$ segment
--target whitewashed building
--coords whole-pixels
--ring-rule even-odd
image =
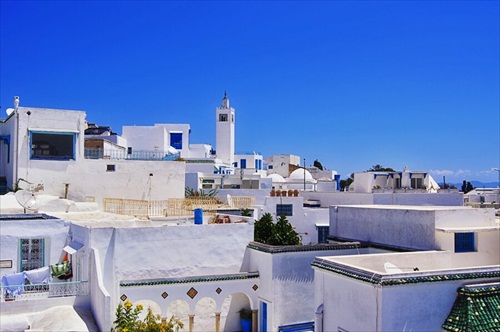
[[[492,209],[475,209],[460,207],[339,206],[330,208],[330,233],[333,238],[349,238],[403,248],[420,250],[419,252],[372,255],[359,255],[340,257],[317,257],[312,265],[315,270],[315,331],[352,331],[423,330],[427,331],[454,330],[468,324],[474,324],[484,329],[498,324],[498,310],[490,306],[498,295],[494,292],[500,279],[500,226]],[[475,307],[477,317],[464,315],[463,304],[459,303],[464,289],[476,289],[484,294],[489,294],[480,307]],[[451,315],[457,305],[462,306],[461,313]],[[475,306],[475,300],[469,300],[470,305]]]
[[[349,187],[349,192],[361,193],[382,192],[406,192],[412,190],[418,190],[425,192],[435,193],[439,188],[437,183],[428,172],[420,171],[409,171],[406,167],[403,171],[397,172],[384,172],[372,171],[358,172],[354,173],[354,182]]]
[[[141,160],[134,160],[111,154],[85,155],[84,143],[86,124],[84,111],[63,110],[42,108],[24,107],[19,106],[19,98],[15,97],[15,108],[9,110],[8,117],[0,121],[0,136],[4,139],[0,140],[0,177],[5,179],[7,187],[13,189],[18,186],[30,190],[34,187],[43,188],[44,193],[78,201],[94,201],[101,205],[103,197],[121,197],[133,199],[158,199],[172,197],[184,197],[184,183],[185,163],[158,159],[145,158]],[[124,151],[116,143],[112,142],[115,152]]]
[[[301,164],[301,160],[299,156],[295,155],[287,154],[283,154],[279,155],[275,155],[270,157],[266,157],[267,169],[268,174],[279,174],[284,178],[288,178],[293,170],[299,168]]]

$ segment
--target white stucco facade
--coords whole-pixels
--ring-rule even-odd
[[[280,155],[275,155],[270,157],[266,157],[267,169],[268,174],[278,174],[285,178],[289,177],[291,172],[290,170],[290,166],[301,166],[301,160],[299,156],[287,154],[282,154]]]

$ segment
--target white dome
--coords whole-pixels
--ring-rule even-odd
[[[314,181],[314,180],[310,172],[306,170],[304,171],[304,169],[297,169],[291,173],[289,177],[289,181],[305,180],[304,179],[304,174],[305,172],[305,177],[306,181]]]
[[[275,173],[273,174],[271,174],[267,176],[267,178],[271,178],[273,183],[281,183],[286,182],[284,178],[280,175]]]

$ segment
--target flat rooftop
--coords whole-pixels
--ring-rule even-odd
[[[500,266],[497,262],[493,262],[489,265],[471,265],[470,260],[463,260],[451,259],[453,253],[446,251],[426,251],[424,252],[388,253],[361,255],[318,257],[313,261],[312,266],[319,269],[328,271],[371,283],[379,283],[389,285],[406,283],[410,281],[415,282],[439,281],[467,279],[493,278],[492,280],[500,278]]]
[[[396,210],[404,210],[427,211],[438,211],[461,210],[470,210],[473,208],[469,206],[425,206],[403,205],[388,205],[373,204],[369,205],[333,205],[330,207],[335,206],[345,208],[353,208],[372,209],[387,210],[385,209]]]

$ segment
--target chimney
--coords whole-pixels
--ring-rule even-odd
[[[19,96],[14,96],[14,109],[17,111],[19,104]]]

